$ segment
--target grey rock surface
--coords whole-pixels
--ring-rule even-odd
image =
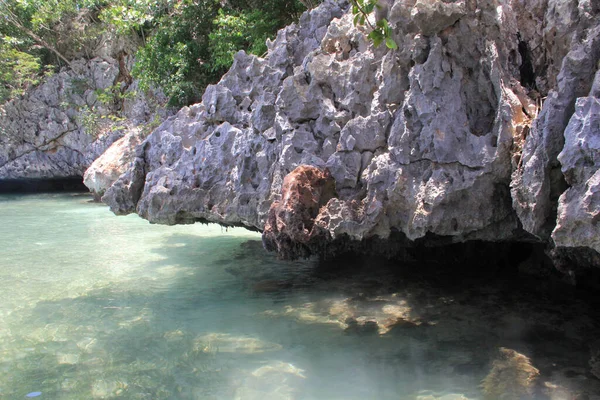
[[[139,92],[136,81],[126,88],[123,103],[102,104],[98,94],[111,89],[119,73],[118,61],[110,58],[96,58],[88,61],[78,60],[72,62],[72,69],[64,69],[22,97],[0,106],[0,179],[44,179],[83,176],[85,169],[116,140],[123,136],[127,127],[146,123],[156,117],[166,119],[166,113],[161,105],[167,100],[157,91],[146,97]],[[116,121],[108,117],[118,114],[121,118]]]
[[[512,185],[513,205],[525,230],[542,239],[548,239],[556,222],[558,198],[567,187],[561,171],[558,156],[564,145],[564,133],[573,111],[577,97],[587,96],[591,88],[600,58],[600,26],[596,18],[596,25],[584,33],[582,38],[574,44],[562,61],[562,66],[557,78],[557,87],[549,92],[538,117],[532,125],[523,150],[521,165],[514,173]]]
[[[598,223],[600,219],[600,171],[597,167],[600,163],[600,98],[592,96],[577,99],[574,112],[565,131],[565,146],[558,156],[562,171],[570,188],[559,197],[557,223],[551,236],[558,247],[588,247],[600,253],[600,227]],[[600,72],[596,77],[600,78]]]
[[[367,38],[368,28],[354,26],[344,4],[330,1],[303,15],[299,23],[281,30],[264,59],[238,52],[231,69],[218,84],[208,88],[201,103],[184,109],[156,129],[138,148],[135,161],[102,198],[118,214],[135,212],[152,222],[170,224],[208,221],[263,230],[272,203],[281,200],[283,179],[298,166],[307,165],[328,170],[335,181],[336,195],[314,215],[314,223],[331,240],[361,241],[375,237],[383,239],[397,233],[412,241],[443,237],[447,243],[471,240],[518,240],[547,241],[555,223],[558,198],[566,188],[557,156],[563,148],[563,136],[577,97],[588,96],[597,67],[600,24],[594,2],[549,0],[513,1],[410,1],[388,1],[377,14],[389,20],[398,49],[374,48]]]

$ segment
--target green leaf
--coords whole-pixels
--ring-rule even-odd
[[[358,24],[360,18],[360,14],[356,14],[358,15],[355,15],[353,22],[355,26]]]
[[[368,36],[373,42],[374,46],[377,47],[383,42],[384,38],[384,37],[381,31],[377,30],[373,30]]]
[[[381,20],[377,21],[377,26],[382,28],[385,29],[389,27],[388,23],[386,19],[379,19]]]
[[[390,49],[396,50],[397,48],[398,50],[398,46],[396,43],[391,37],[387,37],[385,41],[386,46]]]

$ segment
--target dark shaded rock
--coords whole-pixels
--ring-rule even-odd
[[[596,344],[592,345],[591,352],[591,356],[589,361],[590,369],[591,367],[591,372],[596,378],[600,379],[600,344],[598,343],[594,343]]]

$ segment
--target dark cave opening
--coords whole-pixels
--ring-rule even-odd
[[[87,188],[83,183],[83,178],[80,176],[74,176],[72,177],[45,179],[0,179],[0,194],[40,193],[51,192],[88,192]]]

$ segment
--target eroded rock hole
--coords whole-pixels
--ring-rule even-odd
[[[535,77],[536,78],[534,71],[532,60],[531,53],[528,43],[523,40],[522,39],[520,34],[518,34],[518,50],[521,57],[521,64],[519,69],[520,73],[520,81],[522,86],[531,89],[536,89]]]
[[[452,230],[456,232],[457,230],[458,232],[458,223],[456,218],[452,218],[451,223]]]

